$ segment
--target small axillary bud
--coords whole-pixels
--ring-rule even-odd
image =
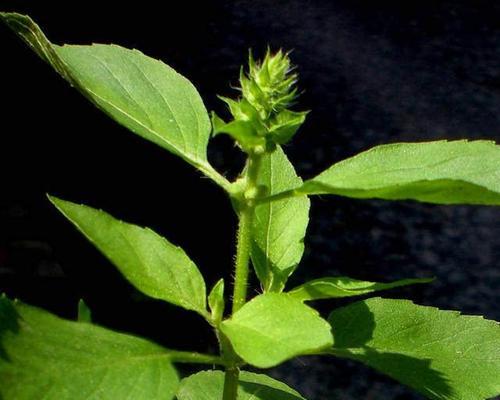
[[[254,201],[261,197],[267,196],[269,192],[269,188],[265,185],[256,185],[258,186],[248,188],[244,193],[244,196],[245,200],[250,201]]]
[[[260,156],[266,153],[266,147],[262,145],[256,145],[252,150],[254,154],[255,155]]]
[[[244,193],[244,198],[247,200],[253,201],[254,200],[258,197],[259,193],[259,188],[257,187],[249,187]]]

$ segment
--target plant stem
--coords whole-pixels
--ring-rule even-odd
[[[233,296],[232,311],[233,314],[241,308],[246,302],[250,255],[251,235],[252,220],[254,210],[253,207],[246,206],[240,213],[239,218],[239,224],[237,236],[237,244],[235,264],[235,276]],[[239,369],[236,363],[238,358],[231,346],[228,342],[224,350],[225,354],[225,358],[229,358],[230,365],[226,366],[224,383],[223,400],[236,400],[239,376]]]
[[[239,226],[237,236],[237,249],[235,263],[235,276],[233,296],[232,312],[233,314],[241,308],[246,303],[247,289],[247,285],[249,270],[250,251],[251,241],[251,232],[254,208],[246,206],[244,210],[241,211],[239,221]]]
[[[201,164],[197,165],[197,168],[201,171],[209,178],[224,189],[227,192],[229,192],[231,184],[227,179],[218,172],[209,164],[205,163],[206,164]]]
[[[230,368],[226,368],[225,373],[224,387],[223,394],[223,400],[237,400],[237,394],[239,375],[239,368],[235,366],[236,367]]]
[[[258,175],[262,157],[262,154],[251,154],[248,159],[245,175],[246,182],[242,198],[238,200],[239,204],[238,216],[239,220],[237,239],[235,263],[235,276],[233,292],[232,315],[236,312],[246,303],[250,256],[250,251],[252,239],[252,229],[255,206],[255,196],[257,193],[257,187]],[[225,341],[221,341],[223,348],[224,359],[227,360],[226,366],[224,383],[223,400],[237,400],[237,394],[239,378],[239,359],[229,342],[224,345]]]
[[[262,158],[262,154],[253,154],[248,157],[245,179],[246,177],[246,183],[243,195],[243,200],[241,201],[239,215],[239,223],[237,237],[237,243],[235,263],[235,277],[233,295],[232,314],[236,312],[246,303],[248,276],[249,272],[250,250],[252,238],[252,228],[255,205],[255,197],[257,193],[257,182]]]

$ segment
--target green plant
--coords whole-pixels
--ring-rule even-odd
[[[249,72],[240,74],[241,96],[236,100],[224,98],[231,115],[229,123],[212,113],[212,124],[202,101],[192,84],[165,64],[141,54],[115,45],[59,46],[50,43],[30,17],[12,13],[0,13],[0,17],[47,63],[98,107],[133,132],[181,157],[219,185],[229,196],[239,220],[232,305],[226,310],[224,280],[218,281],[207,296],[203,276],[184,251],[148,229],[119,221],[104,212],[49,196],[50,201],[143,293],[198,313],[214,328],[221,348],[219,356],[170,350],[139,338],[113,332],[92,324],[90,312],[82,301],[79,305],[79,322],[65,321],[44,311],[3,297],[0,301],[0,397],[4,399],[129,399],[230,400],[303,400],[295,390],[265,375],[242,371],[246,365],[265,369],[297,356],[319,354],[358,360],[434,399],[485,399],[500,393],[500,328],[497,322],[417,305],[409,301],[372,298],[333,310],[326,320],[304,302],[315,300],[355,296],[406,285],[429,282],[429,279],[411,279],[388,283],[363,282],[346,277],[324,277],[287,290],[286,282],[301,260],[309,210],[309,195],[330,194],[356,198],[407,199],[442,204],[475,204],[500,205],[500,148],[490,141],[440,141],[425,143],[403,143],[379,146],[337,164],[312,179],[302,182],[280,146],[291,139],[307,115],[289,109],[296,96],[295,79],[287,53],[267,53],[262,63],[249,59]],[[236,182],[229,182],[207,162],[206,148],[211,135],[229,134],[247,156],[246,166]],[[178,363],[217,364],[222,370],[207,370],[180,380],[173,364]],[[251,263],[260,282],[262,293],[247,301],[247,280]]]

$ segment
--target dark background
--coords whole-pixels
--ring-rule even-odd
[[[0,9],[29,13],[55,43],[119,43],[165,61],[192,81],[199,90],[208,109],[224,114],[224,108],[215,94],[233,95],[240,64],[246,61],[248,47],[261,55],[268,44],[273,48],[293,49],[292,59],[298,68],[303,93],[299,108],[313,110],[295,140],[285,149],[302,177],[310,177],[339,160],[381,143],[451,138],[500,139],[500,3],[495,1],[411,1],[394,3],[387,1],[182,1],[178,2],[139,3],[110,10],[87,2],[65,2],[52,7],[31,2],[0,1]],[[168,346],[209,351],[214,348],[215,340],[199,316],[142,297],[47,203],[45,192],[107,210],[119,218],[151,227],[185,249],[199,266],[210,288],[221,275],[230,281],[235,218],[222,191],[181,160],[119,127],[72,89],[5,27],[0,25],[2,116],[0,140],[0,290],[31,304],[38,305],[67,318],[75,318],[78,298],[86,299],[98,324],[149,337]],[[291,284],[323,275],[343,275],[374,280],[437,276],[435,284],[386,292],[386,297],[409,297],[421,304],[461,310],[499,320],[499,210],[486,207],[438,206],[408,202],[360,201],[331,197],[313,198],[305,258]],[[300,358],[270,371],[272,375],[291,384],[311,400],[334,399],[417,399],[422,398],[385,377],[353,363],[335,359]],[[221,137],[210,142],[209,159],[225,176],[234,177],[243,159],[228,139]],[[317,304],[324,314],[341,303],[326,302]]]

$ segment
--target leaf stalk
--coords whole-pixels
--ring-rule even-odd
[[[221,365],[225,365],[225,361],[219,356],[194,352],[180,351],[170,351],[169,356],[170,360],[175,363],[183,363],[204,364]]]

